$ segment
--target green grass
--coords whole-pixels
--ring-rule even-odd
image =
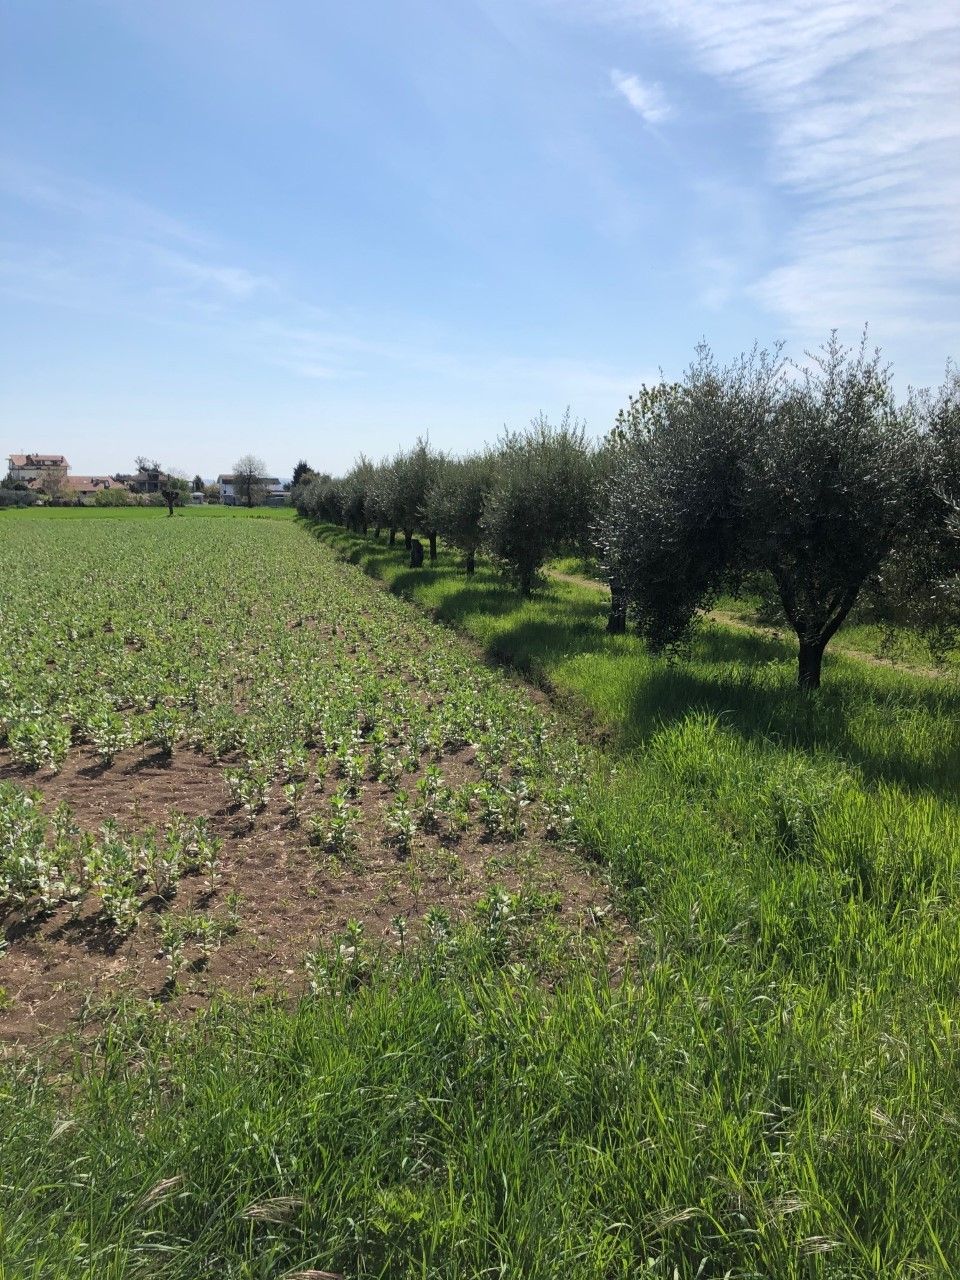
[[[481,922],[398,961],[373,961],[363,980],[334,962],[330,990],[290,1012],[271,1005],[233,1005],[178,1030],[140,1009],[117,1021],[94,1065],[80,1065],[73,1080],[8,1073],[0,1102],[4,1176],[0,1180],[0,1275],[76,1277],[279,1277],[311,1266],[359,1277],[671,1277],[853,1280],[960,1275],[960,1043],[956,981],[960,968],[960,696],[954,683],[831,656],[818,696],[795,691],[792,648],[772,638],[711,625],[697,635],[684,661],[651,660],[632,637],[606,637],[598,593],[562,582],[524,603],[485,568],[467,582],[451,557],[411,574],[400,549],[321,529],[316,535],[482,646],[551,686],[606,734],[569,799],[578,841],[615,871],[635,932],[627,973],[611,980],[600,958],[571,961],[546,984],[519,942]]]
[[[838,1027],[832,1006],[793,982],[779,986],[733,966],[721,985],[703,960],[680,973],[663,962],[614,987],[595,966],[572,964],[562,985],[549,991],[493,951],[484,930],[469,930],[379,971],[362,986],[334,981],[329,994],[289,1012],[268,1004],[226,1007],[179,1031],[143,1014],[113,1028],[92,1070],[56,1093],[40,1091],[30,1072],[8,1080],[0,1105],[6,1170],[15,1170],[19,1194],[8,1198],[0,1238],[4,1276],[127,1280],[131,1277],[279,1277],[309,1266],[364,1277],[748,1277],[951,1275],[939,1259],[956,1242],[952,1186],[958,1153],[957,1129],[943,1098],[956,1070],[954,1028],[935,1008],[918,1004],[905,1019],[879,1018],[863,992],[851,1017]]]
[[[101,507],[92,504],[77,506],[40,506],[0,509],[0,521],[7,519],[14,522],[55,520],[82,521],[101,518],[131,520],[170,518],[166,506],[143,506]],[[206,504],[195,506],[189,505],[177,508],[172,519],[193,518],[293,519],[297,515],[293,507],[257,507],[249,509],[242,507],[217,504]]]
[[[509,663],[585,708],[605,728],[616,751],[628,754],[643,747],[664,728],[681,723],[695,710],[718,719],[724,741],[749,743],[758,754],[785,749],[826,756],[846,768],[855,767],[869,782],[889,782],[913,790],[955,796],[960,786],[960,685],[951,673],[938,680],[890,666],[869,665],[845,653],[826,653],[823,687],[814,698],[795,689],[796,648],[790,640],[709,623],[700,626],[684,659],[651,658],[635,636],[608,636],[604,629],[606,610],[602,596],[588,587],[555,580],[526,602],[506,587],[492,568],[481,565],[471,579],[460,571],[457,557],[442,550],[436,565],[409,571],[402,549],[328,528],[317,532],[329,545],[435,615],[472,636],[492,659]]]
[[[916,631],[904,625],[883,625],[860,616],[855,611],[831,643],[832,651],[854,656],[862,655],[883,663],[932,674],[957,675],[960,652],[948,653],[940,668],[935,662],[928,645]],[[760,611],[761,601],[756,597],[747,596],[742,598],[723,596],[717,602],[717,610],[750,626],[765,627]],[[789,637],[792,633],[784,620],[772,625]]]

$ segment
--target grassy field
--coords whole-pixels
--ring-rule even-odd
[[[31,512],[0,518],[0,533],[25,571],[0,591],[0,619],[23,639],[0,670],[0,718],[23,714],[27,689],[46,688],[46,713],[64,715],[64,687],[85,692],[160,685],[200,709],[229,672],[232,715],[249,734],[251,762],[303,732],[314,664],[329,712],[344,703],[386,723],[419,781],[437,744],[449,784],[468,785],[467,824],[513,822],[505,807],[523,779],[525,832],[498,839],[458,910],[422,910],[421,925],[324,937],[312,950],[310,991],[255,998],[241,991],[196,1017],[176,1018],[159,999],[119,1001],[78,1058],[58,1053],[39,1070],[28,1051],[7,1064],[1,1091],[0,1274],[21,1277],[282,1277],[324,1270],[352,1277],[827,1277],[951,1276],[960,1273],[960,1043],[956,983],[960,954],[959,694],[953,682],[829,656],[818,696],[795,692],[790,648],[771,638],[712,625],[697,636],[685,661],[650,660],[631,637],[606,637],[599,594],[565,581],[525,604],[483,569],[468,583],[451,560],[411,574],[400,549],[290,523],[171,521],[57,524]],[[555,692],[560,720],[496,676],[452,636],[335,559],[325,543]],[[492,876],[569,857],[552,895],[535,883],[498,886]],[[590,896],[576,858],[610,869],[614,904],[591,897],[584,924],[568,908]],[[463,735],[481,748],[478,781],[464,783],[452,749]],[[212,710],[206,738],[175,744],[171,759],[214,755]],[[102,624],[130,611],[143,651]],[[179,625],[183,594],[217,626]],[[110,586],[80,605],[69,573]],[[418,738],[407,682],[430,703]],[[69,707],[80,752],[98,749]],[[345,769],[341,759],[321,796],[327,807]],[[258,823],[284,811],[272,792]],[[156,712],[117,707],[126,724]],[[396,791],[375,796],[397,819]],[[355,750],[369,767],[375,745],[367,738]],[[454,718],[438,743],[430,726]],[[442,846],[418,826],[424,848]]]
[[[166,506],[149,507],[136,505],[99,507],[92,504],[80,506],[37,506],[20,509],[0,509],[0,529],[8,515],[12,522],[63,520],[85,522],[98,519],[143,520],[170,519]],[[189,505],[176,509],[174,519],[216,518],[243,519],[295,519],[296,513],[292,507],[261,507],[249,508],[210,503],[196,506]]]

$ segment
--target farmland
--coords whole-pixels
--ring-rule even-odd
[[[412,575],[399,547],[277,519],[26,514],[4,516],[0,666],[0,863],[7,943],[0,965],[8,1059],[1,1096],[0,1265],[10,1276],[259,1278],[327,1271],[352,1276],[755,1276],[844,1278],[956,1274],[960,1252],[955,1173],[960,1161],[958,696],[953,682],[836,657],[816,699],[793,687],[788,656],[775,640],[716,626],[700,631],[683,660],[646,657],[633,637],[604,635],[602,601],[568,581],[523,602],[483,565],[468,585],[450,555]],[[483,663],[480,651],[534,675],[561,707]],[[423,616],[418,604],[467,633],[468,641]],[[73,1029],[76,1053],[48,1035]],[[391,592],[337,555],[359,559]]]
[[[85,520],[79,545],[77,520],[20,521],[5,542],[33,590],[12,589],[1,605],[8,657],[2,674],[4,739],[0,808],[5,850],[0,879],[12,942],[5,960],[6,1036],[61,1023],[82,1003],[140,993],[195,1002],[210,981],[301,988],[305,953],[347,927],[380,937],[396,917],[413,925],[425,912],[462,914],[466,902],[502,892],[552,904],[563,873],[562,859],[533,858],[528,844],[561,816],[566,780],[579,769],[576,749],[553,740],[548,719],[505,681],[483,670],[447,633],[428,625],[354,573],[347,575],[282,520],[235,516],[199,519],[192,515],[168,526],[156,518]],[[592,885],[570,872],[564,903]]]

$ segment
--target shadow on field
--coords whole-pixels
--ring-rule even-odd
[[[602,597],[567,582],[553,582],[528,600],[523,600],[488,566],[466,579],[457,558],[442,552],[436,566],[409,571],[402,543],[392,547],[337,530],[308,526],[315,537],[390,586],[391,590],[432,610],[439,619],[472,635],[493,662],[510,665],[542,684],[555,685],[559,680],[601,715],[606,707],[609,726],[621,751],[641,748],[659,730],[700,710],[716,716],[727,730],[750,742],[828,754],[859,769],[869,781],[942,794],[960,791],[960,690],[952,683],[920,678],[826,654],[823,688],[813,696],[795,688],[796,645],[788,638],[706,623],[696,632],[685,659],[651,659],[635,636],[609,636],[605,630],[607,611]]]
[[[682,721],[695,709],[716,716],[725,729],[757,744],[772,743],[781,748],[826,753],[859,769],[868,781],[889,783],[913,791],[927,791],[944,796],[960,791],[960,699],[954,691],[902,689],[886,697],[877,697],[854,677],[836,668],[825,670],[825,687],[814,696],[787,685],[758,678],[742,661],[706,676],[681,663],[656,665],[635,687],[623,733],[624,747],[640,746],[663,725]]]

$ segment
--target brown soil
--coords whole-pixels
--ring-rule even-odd
[[[7,949],[0,952],[0,1055],[66,1030],[96,1028],[125,997],[153,998],[174,1014],[190,1014],[221,992],[275,991],[295,997],[306,989],[304,958],[307,951],[336,937],[352,919],[363,922],[367,939],[397,945],[391,919],[406,916],[412,937],[426,909],[440,905],[457,921],[494,885],[557,896],[555,916],[572,935],[609,930],[614,954],[623,930],[598,870],[557,849],[532,826],[519,843],[487,842],[475,821],[458,840],[418,832],[411,854],[403,857],[384,828],[381,810],[394,796],[384,784],[365,779],[357,805],[362,809],[360,848],[345,862],[309,844],[308,815],[320,811],[341,779],[328,775],[321,786],[314,781],[323,762],[315,761],[299,823],[295,823],[278,785],[251,824],[231,803],[219,764],[189,750],[177,751],[171,758],[129,751],[104,768],[87,750],[76,750],[57,775],[33,774],[12,764],[8,754],[0,751],[0,779],[42,791],[47,810],[66,800],[81,830],[93,832],[109,817],[131,832],[168,821],[172,813],[208,817],[213,833],[222,838],[221,875],[215,885],[199,875],[184,876],[166,901],[143,892],[137,927],[120,939],[103,918],[96,893],[47,913],[12,911],[0,916]],[[172,984],[159,939],[160,916],[199,911],[224,920],[233,910],[240,927],[206,958],[188,943],[186,966]],[[444,759],[440,766],[450,786],[480,779],[469,748]],[[399,784],[413,796],[419,774],[406,774]]]

